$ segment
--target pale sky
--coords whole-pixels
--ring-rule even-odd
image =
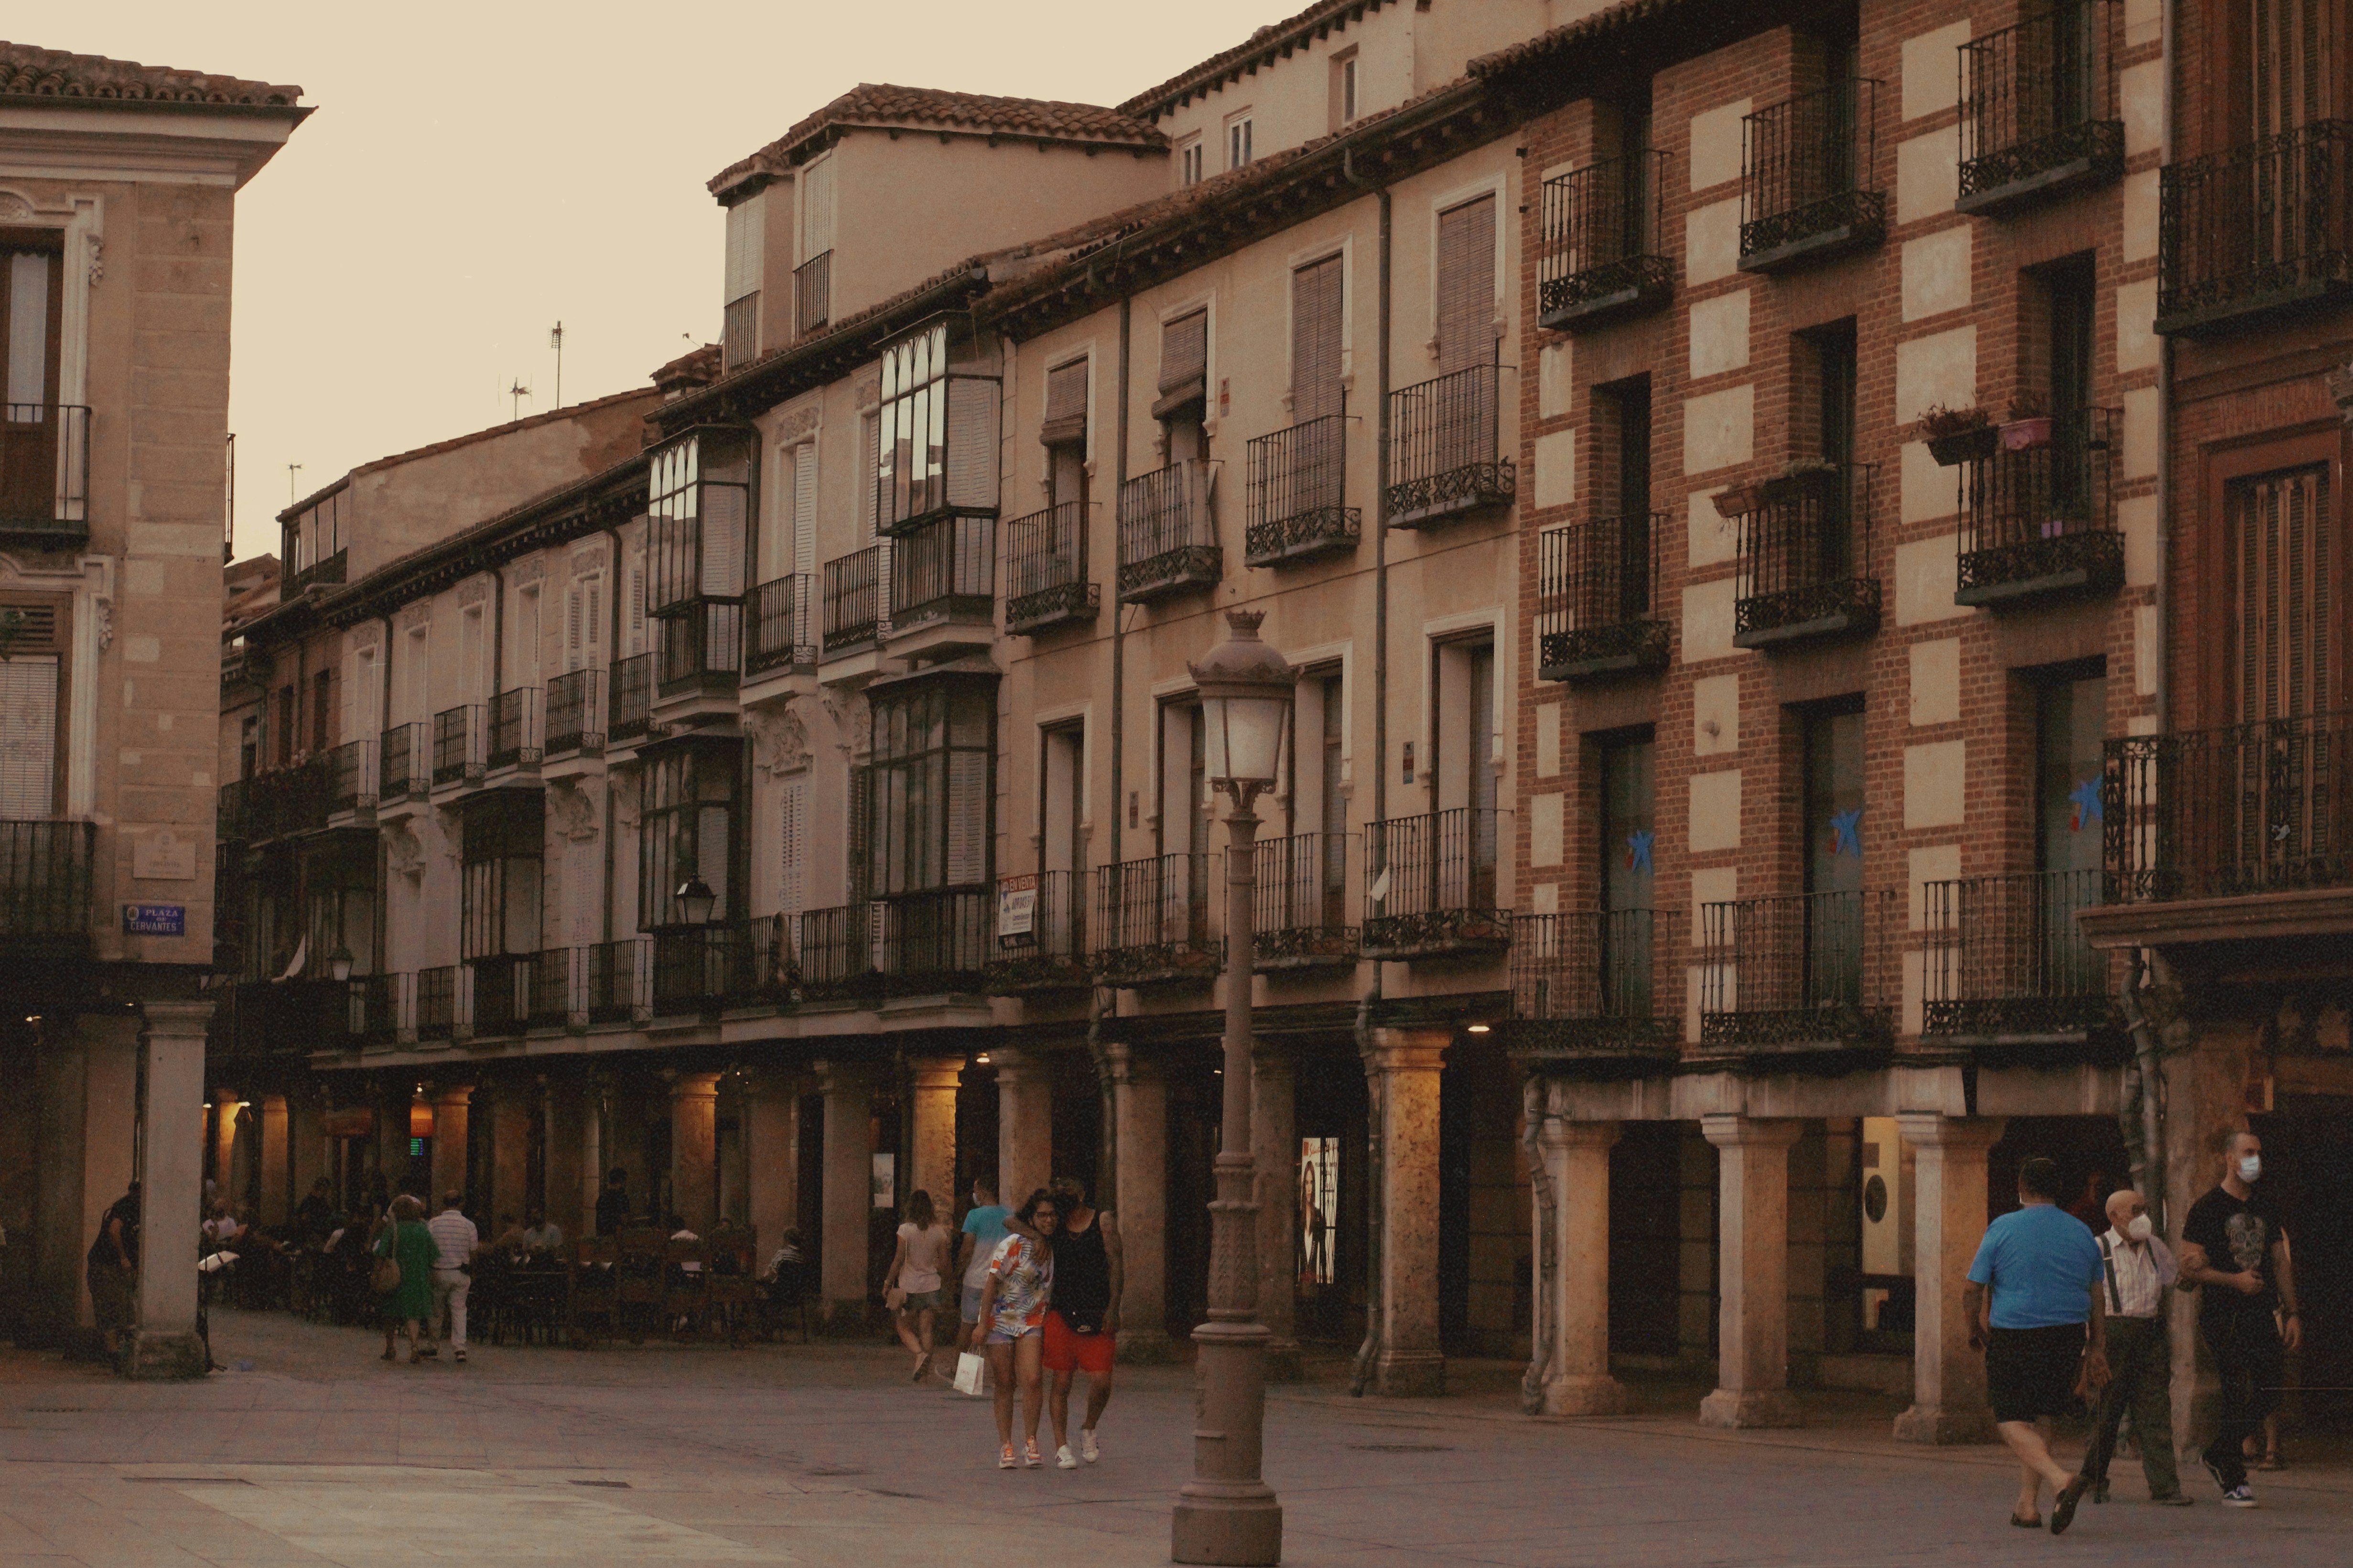
[[[1297,11],[1304,0],[801,0],[540,5],[504,0],[409,0],[370,7],[281,0],[84,0],[14,24],[17,42],[300,86],[317,110],[238,198],[230,428],[237,434],[237,556],[278,549],[277,510],[364,461],[508,419],[516,380],[532,388],[524,414],[555,406],[552,324],[565,324],[563,395],[568,404],[642,384],[656,365],[718,335],[723,219],[703,182],[860,80],[1113,104]]]

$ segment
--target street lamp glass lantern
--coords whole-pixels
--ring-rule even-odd
[[[332,979],[340,984],[350,981],[354,965],[354,957],[346,945],[340,943],[328,958]]]
[[[716,895],[708,884],[697,875],[691,877],[678,888],[675,896],[687,924],[706,925],[711,919],[716,901]]]
[[[1190,668],[1199,690],[1204,734],[1205,772],[1210,784],[1233,789],[1257,789],[1271,785],[1279,775],[1293,700],[1294,673],[1281,655],[1259,637],[1261,612],[1229,610],[1229,635],[1206,658]]]

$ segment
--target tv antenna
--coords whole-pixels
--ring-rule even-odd
[[[296,475],[305,466],[298,462],[290,462],[287,466],[290,477],[290,506],[300,498],[297,489]]]
[[[549,342],[555,353],[555,386],[554,405],[560,408],[563,405],[561,390],[562,359],[565,333],[564,325],[560,320],[552,328],[549,334]]]
[[[519,405],[522,397],[533,395],[532,389],[522,383],[517,377],[507,391],[512,400],[512,418],[520,420]]]

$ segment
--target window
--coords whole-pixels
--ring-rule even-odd
[[[2228,550],[2225,587],[2230,605],[2228,669],[2236,721],[2245,723],[2325,712],[2344,701],[2336,661],[2344,656],[2332,635],[2342,614],[2331,572],[2338,558],[2327,468],[2316,466],[2239,481],[2227,491]]]
[[[2036,870],[2046,872],[2098,870],[2103,865],[2104,834],[2099,801],[2104,772],[2103,743],[2105,732],[2106,681],[2104,673],[2050,680],[2037,687],[2035,768]]]
[[[240,722],[239,780],[250,780],[259,772],[261,752],[260,722],[258,717],[247,716]],[[13,702],[0,709],[0,722],[5,722],[10,715],[22,721],[30,717],[30,709],[19,710]],[[0,816],[14,816],[20,814],[12,811],[0,810]],[[17,748],[12,742],[5,754],[14,755]],[[0,674],[0,683],[5,683],[5,676]],[[49,700],[54,704],[53,690]]]
[[[1495,201],[1492,194],[1451,208],[1439,215],[1435,321],[1440,374],[1449,374],[1492,363],[1497,353],[1495,284]]]
[[[1292,323],[1292,419],[1295,426],[1341,413],[1342,389],[1345,260],[1335,254],[1295,270],[1293,277]]]
[[[1087,498],[1087,432],[1089,376],[1088,361],[1082,359],[1051,370],[1048,374],[1045,416],[1040,431],[1040,441],[1047,447],[1050,505],[1085,504]]]
[[[331,740],[332,686],[332,671],[322,668],[313,675],[311,682],[311,749],[322,752],[329,747]]]
[[[1359,64],[1357,49],[1351,47],[1334,54],[1330,63],[1330,128],[1336,132],[1359,118]]]
[[[658,931],[685,924],[685,914],[675,895],[679,888],[698,875],[714,894],[712,919],[716,921],[737,918],[731,889],[735,853],[739,742],[694,742],[666,749],[645,762],[641,784],[639,907],[641,931]]]
[[[763,280],[766,199],[765,190],[750,195],[727,208],[723,292],[723,361],[729,369],[751,361],[759,352],[759,313]]]
[[[1188,186],[1199,184],[1204,177],[1204,142],[1198,133],[1180,145],[1179,152],[1180,177],[1182,184]]]
[[[420,626],[407,629],[399,670],[403,691],[400,723],[424,722],[431,718],[429,675],[429,628]]]
[[[1655,742],[1647,736],[1604,742],[1601,748],[1602,811],[1600,852],[1603,874],[1599,880],[1602,908],[1610,911],[1654,909],[1655,775]]]
[[[1808,893],[1858,892],[1862,885],[1862,836],[1863,829],[1863,713],[1859,701],[1806,714],[1803,722],[1805,889]]]
[[[296,746],[297,695],[295,687],[289,684],[280,687],[277,695],[275,718],[276,721],[275,764],[280,767],[290,766]]]
[[[2289,132],[2330,118],[2340,57],[2333,39],[2333,6],[2326,0],[2250,0],[2237,24],[2245,29],[2244,51],[2251,68],[2245,84],[2250,110],[2248,138],[2253,141]]]
[[[1207,309],[1194,310],[1164,324],[1156,396],[1151,414],[1165,425],[1167,460],[1172,464],[1208,457],[1205,431],[1208,335]]]
[[[55,240],[13,238],[0,247],[0,364],[5,364],[6,402],[10,423],[40,423],[39,411],[56,401],[60,347],[62,269]]]
[[[806,827],[807,781],[799,778],[786,783],[778,793],[779,879],[776,910],[786,917],[797,916],[807,908]]]
[[[311,581],[335,582],[343,578],[339,559],[344,548],[341,529],[341,504],[345,493],[340,489],[299,512],[283,529],[282,561],[289,586],[298,588]]]
[[[566,596],[566,608],[565,670],[603,668],[606,609],[604,575],[599,572],[575,579]]]
[[[544,831],[543,797],[537,792],[499,792],[468,802],[462,828],[461,957],[467,960],[537,952],[541,945],[541,910]]]
[[[649,550],[651,575],[648,608],[654,616],[688,607],[700,600],[739,601],[743,594],[744,552],[749,513],[751,447],[741,436],[691,436],[663,449],[654,458],[650,480]]]
[[[1212,850],[1213,815],[1207,788],[1205,734],[1198,700],[1187,699],[1165,704],[1162,709],[1162,763],[1160,834],[1163,854],[1204,856]]]
[[[1083,777],[1084,734],[1082,725],[1068,724],[1046,730],[1042,737],[1039,815],[1041,872],[1082,872],[1087,858],[1082,833],[1084,782]]]
[[[478,604],[462,611],[459,623],[459,689],[455,698],[458,705],[480,704],[489,695],[490,630],[485,607]]]
[[[518,592],[514,626],[507,640],[512,651],[505,686],[515,688],[536,687],[539,683],[541,660],[542,615],[542,595],[539,584],[523,585]]]
[[[869,779],[871,892],[877,897],[987,884],[991,876],[995,688],[993,679],[966,678],[918,680],[874,694],[872,757]]]
[[[836,186],[833,160],[828,156],[814,160],[799,172],[799,229],[797,261],[802,266],[831,251],[836,242]]]
[[[1253,121],[1246,115],[1229,121],[1226,127],[1229,170],[1238,170],[1247,165],[1253,161]]]
[[[993,511],[997,503],[996,463],[997,398],[994,354],[972,338],[968,321],[959,319],[936,321],[888,348],[882,356],[880,419],[876,453],[879,529],[892,533],[947,510]]]
[[[60,783],[62,704],[59,699],[65,647],[60,604],[19,602],[0,605],[0,649],[8,656],[0,661],[0,820],[38,820],[55,816]]]

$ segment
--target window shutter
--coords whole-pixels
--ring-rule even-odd
[[[985,880],[988,858],[989,779],[990,756],[982,751],[955,750],[948,756],[945,885],[974,885]]]
[[[604,621],[602,600],[602,578],[599,574],[586,579],[581,586],[584,604],[584,662],[590,667],[600,667],[602,663],[602,631]]]
[[[793,557],[787,571],[794,574],[813,574],[817,570],[818,447],[812,443],[796,448],[794,462]],[[868,490],[868,504],[871,510],[871,489]]]
[[[834,166],[829,157],[805,166],[799,176],[801,186],[801,238],[797,262],[802,264],[830,251],[834,243]]]
[[[874,771],[870,765],[852,766],[849,776],[849,802],[847,867],[848,903],[856,904],[868,900],[873,886],[871,794]]]
[[[807,781],[796,781],[786,785],[779,795],[780,878],[777,907],[781,914],[797,917],[806,907],[804,820]]]
[[[1157,395],[1152,409],[1153,418],[1166,418],[1189,403],[1206,402],[1207,336],[1208,313],[1205,308],[1164,324]]]
[[[0,819],[37,820],[53,816],[54,801],[59,661],[57,656],[15,652],[0,667]],[[54,610],[43,611],[54,621]]]
[[[761,290],[764,255],[765,194],[758,192],[726,210],[726,246],[724,295],[723,303],[731,304]]]
[[[871,540],[876,535],[877,489],[880,481],[879,453],[879,415],[873,411],[861,415],[860,429],[860,480],[859,500],[860,535]]]
[[[1439,226],[1436,332],[1440,347],[1439,373],[1451,374],[1492,362],[1494,351],[1494,199],[1490,195],[1440,214]]]
[[[567,591],[565,609],[565,669],[568,672],[581,668],[584,643],[584,585],[575,582]]]
[[[628,620],[630,652],[635,654],[646,652],[645,582],[645,568],[642,553],[632,560],[629,583]]]
[[[1293,272],[1292,394],[1293,425],[1341,413],[1342,316],[1343,258],[1333,256]]]
[[[1045,415],[1040,432],[1041,443],[1050,446],[1082,442],[1085,439],[1088,388],[1088,361],[1082,359],[1049,371]]]
[[[2330,568],[2335,556],[2327,469],[2318,467],[2263,478],[2234,488],[2232,497],[2232,668],[2241,723],[2326,711],[2337,698]]]

